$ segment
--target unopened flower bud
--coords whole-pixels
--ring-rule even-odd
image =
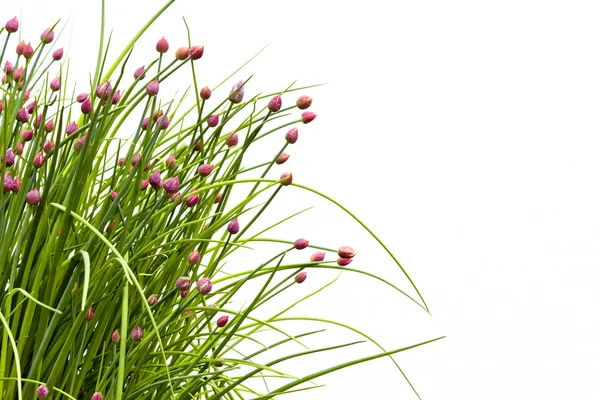
[[[145,66],[141,66],[134,71],[134,79],[139,79],[140,80],[144,79],[146,75],[145,72]]]
[[[280,95],[276,95],[269,101],[268,105],[268,109],[272,112],[277,112],[281,109],[282,105],[282,100]]]
[[[301,238],[298,238],[294,243],[294,248],[298,250],[301,250],[307,247],[309,243],[309,241],[305,239]]]
[[[87,99],[89,98],[89,93],[81,93],[77,95],[76,99],[78,103],[82,103]]]
[[[149,181],[144,179],[144,180],[141,181],[140,190],[144,191],[145,190],[147,189],[149,182]]]
[[[189,54],[191,60],[196,60],[201,58],[203,54],[204,50],[204,46],[202,45],[197,45],[189,48],[188,54]]]
[[[23,130],[20,135],[22,140],[23,140],[26,142],[32,140],[34,132],[32,131],[34,130]]]
[[[81,112],[84,114],[89,114],[92,110],[92,103],[89,97],[82,102],[81,107]]]
[[[115,200],[118,195],[118,192],[116,191],[112,191],[110,195],[110,199],[113,201]]]
[[[296,283],[300,284],[304,282],[305,281],[307,276],[307,272],[305,271],[301,271],[296,275],[294,279]]]
[[[109,233],[110,233],[114,230],[116,226],[116,222],[115,221],[111,221],[113,222],[108,223],[106,228],[106,232]]]
[[[19,27],[19,24],[17,19],[16,16],[6,22],[5,27],[6,31],[10,33],[13,33],[17,31]]]
[[[342,246],[338,249],[338,253],[339,257],[344,258],[353,258],[356,254],[352,247],[346,246]]]
[[[286,133],[285,137],[286,141],[290,144],[295,144],[298,139],[298,132],[297,128],[292,128]]]
[[[239,140],[238,135],[237,133],[231,133],[227,135],[227,138],[226,143],[228,147],[233,147],[237,145]]]
[[[174,193],[178,191],[180,182],[178,177],[173,177],[166,179],[163,184],[163,186],[166,192],[170,193]]]
[[[169,125],[169,121],[168,116],[165,115],[159,119],[158,124],[160,125],[160,129],[164,130],[165,128],[166,130]]]
[[[35,168],[41,168],[44,164],[45,160],[42,152],[37,152],[39,153],[36,153],[33,160],[33,164]]]
[[[111,339],[113,343],[118,343],[120,340],[120,335],[118,329],[114,331],[111,336]]]
[[[37,205],[39,204],[41,200],[41,196],[39,190],[36,188],[26,194],[25,199],[26,202],[31,205]]]
[[[150,185],[154,187],[155,189],[159,189],[163,187],[163,184],[160,171],[156,170],[153,174],[150,175],[149,180]]]
[[[158,94],[159,90],[159,83],[157,79],[155,79],[148,84],[146,88],[146,93],[150,96],[154,96]]]
[[[183,290],[180,292],[180,296],[181,298],[185,298],[187,297],[189,293],[189,289],[185,290]]]
[[[93,307],[89,307],[89,308],[86,313],[85,318],[87,321],[91,321],[93,319],[94,315]]]
[[[51,120],[47,121],[44,127],[44,130],[48,133],[53,131],[54,129],[54,122],[51,118]]]
[[[14,71],[13,74],[13,79],[16,81],[20,81],[24,74],[24,68],[22,67],[20,67]]]
[[[15,154],[12,148],[8,148],[6,152],[6,167],[10,167],[14,164],[15,160]]]
[[[319,252],[316,252],[310,256],[310,261],[313,262],[320,262],[324,260],[325,256],[325,252],[321,251],[317,251]]]
[[[149,296],[147,300],[148,304],[151,306],[155,305],[157,303],[158,299],[156,294],[153,294]]]
[[[231,90],[230,94],[229,99],[232,103],[239,103],[243,100],[244,92],[244,81],[239,81],[239,82],[235,84]]]
[[[35,110],[36,104],[35,100],[27,104],[27,106],[25,108],[29,114],[33,114]]]
[[[38,129],[43,120],[43,114],[38,114],[33,123],[34,128]]]
[[[189,54],[189,48],[187,47],[181,47],[177,49],[175,53],[175,58],[178,60],[185,60],[188,58]]]
[[[20,156],[23,152],[24,148],[23,144],[20,142],[18,142],[16,147],[15,149],[15,153]],[[33,132],[32,133],[33,135]]]
[[[150,161],[148,161],[144,168],[144,171],[148,171],[150,169],[151,165]]]
[[[220,203],[221,200],[223,195],[222,193],[218,193],[216,197],[215,196],[214,204],[216,204]]]
[[[160,53],[165,53],[168,51],[169,47],[169,45],[164,36],[157,42],[156,46],[156,50]]]
[[[109,98],[112,92],[112,87],[109,81],[105,81],[98,86],[97,87],[95,91],[96,96],[101,99],[106,100]]]
[[[75,142],[74,146],[74,150],[77,151],[81,150],[84,147],[86,140],[87,135],[83,135],[80,139]]]
[[[240,228],[238,219],[236,218],[229,223],[227,229],[230,234],[236,234],[239,232]]]
[[[70,135],[77,131],[79,128],[76,122],[70,122],[67,126],[65,130],[66,135]]]
[[[276,164],[280,165],[286,162],[290,156],[290,155],[284,152],[282,152],[277,158],[275,161]]]
[[[197,194],[193,194],[186,198],[186,205],[191,208],[197,205],[199,201],[199,195]]]
[[[53,41],[54,37],[54,32],[52,27],[45,29],[42,33],[40,37],[41,42],[45,44],[51,43]]]
[[[23,41],[21,41],[17,44],[16,49],[16,53],[17,55],[21,55],[23,54],[23,50],[25,46],[25,42]]]
[[[170,154],[168,158],[166,159],[165,163],[168,169],[169,168],[173,169],[177,168],[177,166],[176,159],[174,154]]]
[[[143,336],[143,332],[141,327],[137,326],[133,331],[131,337],[134,342],[137,342],[141,340]]]
[[[193,250],[195,251],[190,252],[187,257],[188,263],[194,265],[198,264],[200,260],[200,254],[198,250]]]
[[[188,290],[190,287],[190,278],[185,276],[182,276],[177,279],[175,284],[178,290]]]
[[[339,257],[337,260],[337,264],[341,266],[345,266],[349,264],[353,261],[353,258],[347,258]]]
[[[44,143],[43,149],[44,153],[48,154],[49,153],[53,150],[55,146],[53,142],[49,140],[46,140],[45,145]]]
[[[197,281],[197,289],[200,294],[203,295],[209,294],[212,290],[212,282],[207,278],[202,278]]]
[[[286,172],[280,176],[280,179],[281,185],[286,186],[290,185],[293,181],[293,177],[291,172]]]
[[[56,61],[58,61],[62,59],[64,51],[63,48],[60,48],[56,50],[52,53],[52,58]]]
[[[141,126],[142,130],[146,131],[149,125],[149,118],[147,117],[143,119]]]
[[[120,99],[121,95],[120,90],[117,90],[114,94],[111,101],[113,105],[117,104]]]
[[[202,147],[202,142],[200,139],[198,140],[194,144],[193,150],[196,151],[200,151]]]
[[[203,164],[199,166],[198,171],[199,175],[203,177],[205,177],[209,175],[212,171],[214,167],[213,165],[209,164]]]
[[[59,90],[61,86],[61,81],[60,77],[57,77],[53,79],[50,84],[50,89],[55,92]]]
[[[302,95],[297,99],[296,104],[297,107],[302,110],[306,109],[310,107],[312,103],[312,98],[308,96],[304,95]]]
[[[314,120],[317,116],[315,113],[308,111],[302,113],[301,118],[302,122],[305,124],[309,123]]]
[[[218,125],[219,121],[219,116],[220,115],[216,114],[208,117],[207,121],[207,125],[210,127],[214,127]]]
[[[200,97],[205,100],[208,100],[211,96],[211,90],[206,86],[202,88],[200,92]]]
[[[30,43],[28,43],[23,47],[22,52],[23,57],[29,60],[32,56],[34,52],[34,50]]]
[[[228,316],[222,316],[218,318],[217,323],[216,323],[218,327],[224,327],[228,322]]]
[[[47,386],[45,385],[40,385],[36,390],[36,394],[37,398],[41,399],[45,399],[47,398],[49,394],[49,390]]]
[[[28,112],[24,109],[20,109],[17,113],[16,120],[23,123],[27,123],[29,120],[30,116]]]
[[[101,392],[96,392],[92,395],[91,400],[103,400],[103,396]]]
[[[6,61],[5,64],[4,69],[4,73],[5,71],[6,75],[11,76],[14,72],[14,68],[13,64],[9,61]]]

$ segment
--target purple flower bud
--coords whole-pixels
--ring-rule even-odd
[[[34,189],[27,193],[25,197],[25,200],[28,204],[33,205],[38,205],[40,202],[41,198],[39,190],[35,187]]]
[[[282,152],[277,158],[275,161],[276,164],[280,165],[284,163],[289,159],[290,155],[284,152]]]
[[[269,101],[268,105],[268,109],[273,113],[277,112],[281,109],[282,105],[282,100],[280,95],[276,95]]]
[[[286,141],[290,144],[295,144],[298,139],[298,132],[297,128],[292,128],[286,133],[285,137]]]
[[[199,175],[203,177],[205,177],[209,175],[212,171],[214,167],[212,164],[203,164],[199,166],[198,171]]]
[[[38,114],[36,118],[33,123],[34,128],[38,129],[43,120],[43,116],[42,114]]]
[[[298,238],[294,243],[294,248],[298,250],[301,250],[307,247],[309,243],[309,241],[305,239],[301,238]]]
[[[78,103],[82,103],[87,99],[89,98],[89,93],[81,93],[77,95],[76,99]]]
[[[11,189],[12,192],[18,192],[20,188],[21,182],[19,177],[17,177],[13,180],[12,184]]]
[[[293,181],[293,177],[291,172],[286,172],[280,176],[281,185],[286,186],[290,185]]]
[[[134,156],[133,157],[131,162],[134,166],[139,162],[141,158],[141,154],[139,153]]]
[[[13,79],[16,81],[20,81],[24,74],[24,68],[22,67],[20,67],[14,71],[13,74]]]
[[[103,396],[101,392],[96,392],[92,395],[91,400],[103,400]]]
[[[23,123],[27,123],[29,120],[30,116],[26,109],[19,109],[17,113],[16,120]]]
[[[189,48],[187,47],[181,47],[177,49],[175,53],[175,58],[178,60],[185,60],[188,58],[189,54]]]
[[[120,90],[117,90],[114,94],[112,100],[112,105],[117,104],[120,99],[121,95]]]
[[[214,204],[216,204],[220,203],[221,200],[223,195],[222,193],[218,193],[216,197],[215,196]]]
[[[169,47],[169,45],[164,36],[157,42],[156,46],[156,50],[160,53],[165,53],[168,51]]]
[[[154,96],[158,94],[159,90],[159,83],[157,79],[155,79],[148,84],[146,88],[146,93],[150,96]]]
[[[144,171],[148,171],[150,169],[151,165],[150,161],[148,161],[144,168]]]
[[[238,135],[237,133],[229,133],[227,137],[226,143],[228,147],[233,147],[237,145],[239,140]]]
[[[91,321],[93,319],[94,315],[93,307],[89,307],[89,308],[86,313],[85,318],[87,321]]]
[[[0,113],[2,113],[3,109],[3,104],[1,100],[0,102]],[[6,77],[5,75],[4,77]]]
[[[197,289],[200,294],[203,295],[209,294],[212,290],[212,282],[207,278],[202,278],[197,281]]]
[[[301,271],[296,275],[294,279],[296,283],[300,284],[304,282],[305,281],[307,276],[307,272],[303,271]]]
[[[228,316],[222,316],[218,318],[217,323],[216,323],[218,327],[224,327],[228,322]]]
[[[44,164],[45,160],[42,152],[37,152],[39,153],[36,153],[33,160],[33,164],[35,168],[41,168]]]
[[[36,104],[35,100],[27,104],[26,108],[25,108],[30,115],[34,113],[36,105]]]
[[[34,130],[23,130],[21,133],[21,139],[27,142],[31,140],[32,140],[34,132],[32,131]]]
[[[229,99],[232,103],[239,103],[243,100],[244,92],[244,81],[239,81],[239,82],[235,84],[231,90],[230,94]]]
[[[56,50],[52,53],[52,58],[56,61],[58,61],[62,59],[64,51],[63,48],[60,48]]]
[[[152,294],[148,297],[147,301],[150,306],[152,306],[156,304],[158,300],[157,296],[156,294]]]
[[[113,343],[118,343],[120,340],[120,335],[118,329],[114,331],[111,336],[111,339]]]
[[[337,264],[341,266],[345,266],[349,264],[353,261],[353,258],[347,258],[339,257],[337,260]]]
[[[6,75],[11,76],[14,72],[14,67],[12,63],[9,62],[11,61],[6,61],[5,64],[4,69],[4,73],[5,71]]]
[[[40,385],[36,390],[36,394],[37,398],[41,399],[45,399],[47,398],[49,394],[49,390],[47,386],[45,385]]]
[[[89,114],[92,110],[92,103],[89,97],[82,102],[81,107],[81,112],[84,114]]]
[[[25,42],[22,40],[17,44],[16,49],[16,53],[17,55],[21,55],[23,54],[23,50],[25,46]]]
[[[338,253],[339,257],[344,258],[353,258],[356,254],[352,247],[346,246],[342,246],[338,249]]]
[[[211,90],[206,86],[202,88],[200,92],[200,97],[205,100],[208,100],[211,96]]]
[[[219,121],[219,116],[220,115],[216,114],[208,117],[207,121],[207,125],[210,127],[214,127],[218,125]]]
[[[49,121],[47,121],[44,127],[44,130],[48,133],[53,131],[54,129],[54,122],[52,119]]]
[[[32,56],[34,52],[34,50],[30,43],[28,43],[23,47],[22,52],[23,57],[29,60]]]
[[[165,114],[164,113],[162,110],[156,110],[153,112],[152,119],[155,122],[161,117]]]
[[[16,154],[20,156],[23,152],[24,148],[23,149],[23,144],[20,142],[18,142],[16,147],[15,150]]]
[[[109,223],[108,223],[106,228],[106,232],[110,233],[115,229],[116,223],[117,222],[113,221]]]
[[[50,89],[55,92],[59,90],[61,86],[61,81],[60,77],[57,77],[53,79],[50,84]]]
[[[116,191],[112,191],[110,195],[110,199],[113,201],[115,200],[118,195],[118,192]]]
[[[44,153],[48,154],[49,153],[54,149],[55,145],[52,141],[48,140],[47,139],[43,147],[43,149]]]
[[[113,89],[109,81],[105,81],[98,86],[97,87],[95,91],[96,96],[101,99],[106,100],[110,97]]]
[[[183,290],[188,290],[190,287],[191,282],[189,277],[183,276],[177,279],[175,284],[178,290],[182,291]]]
[[[188,263],[194,265],[198,264],[200,260],[200,254],[198,250],[193,250],[195,251],[190,252],[187,257]]]
[[[308,111],[302,113],[301,118],[302,122],[305,124],[309,123],[314,120],[317,116],[315,113]]]
[[[14,164],[15,160],[15,154],[12,148],[8,148],[6,152],[6,167],[10,167]]]
[[[237,218],[236,218],[229,223],[227,229],[230,234],[236,234],[239,232],[240,228],[239,223]]]
[[[146,75],[145,72],[145,66],[141,66],[134,71],[134,79],[139,79],[140,80],[144,79]]]
[[[313,262],[320,262],[324,260],[325,256],[326,253],[322,251],[317,251],[319,252],[316,252],[310,256],[310,261]]]
[[[76,141],[74,145],[74,150],[76,151],[80,151],[78,150],[82,149],[85,144],[87,135],[83,135],[80,139]]]
[[[67,126],[65,130],[66,134],[69,135],[70,135],[77,131],[79,128],[76,122],[70,122]]]
[[[147,117],[143,119],[141,126],[142,130],[147,130],[149,123],[149,118]]]
[[[140,341],[141,340],[143,336],[143,332],[141,327],[137,326],[133,331],[131,336],[133,341],[136,342]]]
[[[161,175],[160,171],[156,170],[153,174],[150,175],[149,180],[150,185],[154,187],[155,189],[159,189],[163,187],[163,183],[161,179]]]
[[[167,128],[169,125],[169,120],[167,116],[163,116],[165,117],[160,118],[158,122],[160,124],[160,128],[163,130]]]
[[[180,297],[182,298],[186,298],[188,296],[189,292],[189,290],[182,290],[180,293]]]
[[[186,205],[191,208],[192,207],[196,206],[199,201],[199,195],[197,194],[191,194],[186,200]]]
[[[141,181],[140,190],[144,191],[145,190],[147,189],[149,182],[149,181],[144,179],[144,180]]]
[[[42,33],[40,37],[40,40],[43,42],[41,43],[47,44],[52,42],[54,38],[54,32],[52,27],[45,29]]]
[[[6,31],[10,33],[13,33],[17,31],[19,27],[19,24],[17,19],[16,16],[15,17],[11,19],[6,22],[5,27]]]
[[[308,96],[304,95],[302,95],[297,99],[296,104],[297,107],[302,110],[309,108],[312,103],[312,98]]]
[[[191,60],[196,60],[201,58],[203,54],[204,50],[204,46],[202,45],[195,45],[197,46],[192,46],[189,50],[188,54],[189,54]]]
[[[178,191],[180,182],[178,177],[172,177],[165,180],[163,185],[166,192],[170,193],[174,193]]]
[[[14,182],[8,171],[5,173],[4,180],[4,188],[3,188],[5,192],[9,192],[12,191],[13,187],[13,182]]]
[[[174,154],[170,154],[166,160],[165,162],[168,169],[169,168],[173,169],[177,168],[177,165],[176,160]]]

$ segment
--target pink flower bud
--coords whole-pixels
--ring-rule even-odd
[[[21,139],[25,141],[26,142],[30,141],[33,137],[34,132],[32,131],[34,130],[23,130],[21,133]]]
[[[42,33],[40,37],[41,42],[45,44],[51,43],[53,41],[54,37],[54,32],[52,27],[45,29]]]
[[[313,262],[320,262],[324,260],[325,256],[326,253],[322,251],[317,251],[319,252],[316,252],[310,256],[310,261]]]
[[[117,222],[113,221],[109,223],[108,223],[106,228],[106,232],[110,233],[115,229],[116,223]]]
[[[39,190],[36,188],[26,194],[25,199],[26,202],[31,205],[38,205],[40,202],[41,198]]]
[[[92,110],[92,103],[89,97],[82,102],[81,107],[81,112],[84,114],[89,114]]]
[[[96,392],[92,395],[91,400],[103,400],[103,396],[101,392]]]
[[[33,123],[34,128],[38,129],[43,120],[43,114],[38,114],[36,118]]]
[[[302,95],[297,99],[296,104],[297,107],[302,110],[306,109],[310,107],[312,103],[312,98],[308,96],[304,95]]]
[[[120,90],[117,90],[114,94],[112,98],[112,103],[113,105],[117,104],[120,99],[121,95]]]
[[[23,96],[24,101],[28,101],[30,97],[31,92],[30,89],[27,89],[24,94],[24,98]],[[31,102],[34,104],[35,104],[35,101]]]
[[[20,142],[18,142],[16,147],[15,150],[16,154],[20,156],[23,152],[24,148],[22,143]],[[33,132],[32,133],[33,135]]]
[[[27,123],[29,120],[30,116],[28,112],[24,109],[19,109],[21,110],[18,110],[16,118],[18,122]]]
[[[178,177],[172,177],[167,179],[166,179],[163,184],[165,191],[169,193],[174,193],[178,191],[180,182]]]
[[[82,103],[87,99],[89,98],[89,93],[81,93],[77,95],[76,99],[78,103]]]
[[[236,234],[239,232],[240,228],[238,219],[236,218],[229,223],[227,229],[230,234]]]
[[[131,336],[133,341],[136,342],[140,341],[141,340],[143,336],[143,332],[141,327],[137,326],[133,331]]]
[[[281,109],[282,105],[282,100],[280,95],[276,95],[269,101],[268,105],[268,109],[273,113],[277,112]]]
[[[143,119],[141,127],[143,131],[147,130],[149,123],[149,118],[147,117]]]
[[[354,260],[351,258],[347,258],[339,257],[337,260],[337,264],[341,266],[345,266],[351,263]]]
[[[289,159],[290,155],[284,152],[282,152],[277,158],[275,161],[276,164],[280,165],[284,163]]]
[[[133,157],[131,162],[134,166],[139,162],[141,158],[141,154],[139,153],[134,156]]]
[[[307,272],[303,271],[301,271],[296,275],[294,279],[296,283],[300,284],[304,282],[305,281],[307,276]]]
[[[5,27],[6,31],[10,33],[13,33],[17,31],[19,27],[19,24],[17,19],[16,16],[6,22]]]
[[[203,295],[209,294],[212,290],[212,282],[207,278],[202,278],[197,281],[197,289],[200,294]]]
[[[64,51],[63,48],[60,48],[56,50],[52,53],[52,58],[56,61],[58,61],[62,59]]]
[[[196,206],[199,201],[199,195],[197,194],[191,194],[186,200],[186,205],[191,208],[192,207]]]
[[[147,300],[148,304],[151,306],[155,305],[157,303],[158,299],[156,294],[153,294],[149,296]]]
[[[200,97],[205,100],[208,100],[211,96],[211,90],[206,86],[202,88],[200,92]]]
[[[75,142],[74,146],[74,150],[77,151],[78,151],[84,147],[86,140],[86,136],[88,135],[83,135],[80,139]]]
[[[180,297],[182,298],[186,298],[188,296],[189,292],[189,290],[182,290],[180,293]]]
[[[4,107],[2,101],[0,101],[0,113],[2,113]]]
[[[6,151],[6,167],[10,167],[14,164],[15,160],[15,154],[11,147]]]
[[[218,318],[217,323],[216,323],[218,327],[224,327],[228,322],[228,316],[222,316]]]
[[[205,177],[209,175],[212,171],[214,167],[213,165],[209,164],[203,164],[199,166],[198,171],[199,175],[203,177]]]
[[[69,135],[70,135],[77,131],[79,128],[76,122],[70,122],[67,126],[65,130],[66,134]]]
[[[25,42],[24,41],[20,41],[17,45],[16,47],[16,51],[17,55],[21,55],[23,54],[23,50],[25,46]]]
[[[298,250],[301,250],[307,247],[309,243],[309,241],[305,239],[301,238],[298,238],[294,243],[294,248]]]
[[[219,116],[220,115],[216,114],[208,117],[207,121],[207,125],[210,127],[214,127],[218,125],[219,121]]]
[[[149,180],[150,185],[154,187],[155,189],[159,189],[163,187],[163,183],[161,179],[161,175],[160,171],[156,170],[153,174],[150,175]]]
[[[193,250],[195,251],[190,252],[187,257],[188,263],[194,265],[198,264],[200,260],[200,254],[198,250]]]
[[[36,394],[37,398],[41,399],[45,399],[47,398],[49,394],[49,390],[47,386],[45,385],[40,385],[36,390]]]
[[[178,290],[182,291],[183,290],[188,290],[190,287],[191,282],[189,277],[183,276],[177,279],[175,284]]]
[[[239,81],[239,82],[235,84],[232,88],[230,93],[229,100],[233,103],[239,103],[243,100],[244,92],[244,81]]]
[[[309,123],[314,120],[317,116],[315,113],[308,111],[302,113],[301,118],[302,122],[305,124]]]
[[[43,149],[44,153],[48,154],[49,153],[54,149],[55,145],[52,141],[48,140],[47,139],[43,147]]]
[[[156,46],[156,50],[160,53],[165,53],[168,51],[169,47],[169,45],[164,36],[157,42]]]
[[[29,43],[25,45],[22,50],[22,54],[24,58],[29,59],[31,58],[34,52],[34,50],[30,43]]]
[[[286,186],[290,185],[293,181],[293,177],[291,172],[286,172],[280,176],[281,185]]]
[[[157,79],[155,79],[148,84],[146,88],[146,93],[150,96],[154,96],[158,94],[159,90],[159,83]]]
[[[175,53],[175,58],[178,60],[185,60],[188,58],[189,54],[189,48],[187,47],[181,47],[177,49]]]
[[[105,81],[98,86],[97,87],[95,91],[96,96],[101,99],[106,100],[110,97],[113,89],[109,81]]]
[[[59,90],[61,86],[61,81],[60,77],[57,77],[53,79],[50,84],[50,89],[55,92]]]
[[[20,81],[24,74],[24,68],[22,67],[20,67],[13,72],[13,77],[15,81]]]
[[[214,204],[216,204],[220,203],[221,200],[223,195],[222,193],[218,193],[216,197],[215,196]]]
[[[173,169],[177,168],[177,165],[176,160],[174,154],[170,154],[168,158],[167,158],[165,162],[168,169],[169,168]]]
[[[145,72],[145,66],[141,66],[134,71],[134,79],[139,79],[140,80],[144,79],[146,75]]]
[[[110,199],[114,201],[118,195],[118,192],[116,191],[112,191],[110,195]]]
[[[5,192],[10,192],[13,188],[13,182],[14,182],[8,171],[5,173],[4,180],[4,188],[3,188]]]
[[[150,169],[151,165],[150,161],[148,161],[144,168],[144,171],[148,171]]]
[[[286,133],[285,137],[286,141],[290,144],[295,144],[298,139],[298,132],[297,128],[292,128]]]
[[[87,321],[91,321],[93,319],[94,315],[93,307],[89,307],[89,308],[86,313],[85,318]]]
[[[147,189],[149,182],[149,181],[144,179],[144,180],[141,181],[140,190],[143,191]]]
[[[199,141],[198,139],[194,145],[193,150],[196,151],[200,151],[202,147],[202,142],[199,138]]]
[[[113,343],[118,343],[120,340],[120,335],[118,329],[114,331],[111,336],[111,339]]]
[[[39,153],[36,153],[33,160],[33,164],[35,168],[41,168],[43,165],[45,161],[44,157],[42,152],[37,152]]]
[[[164,113],[162,110],[156,110],[153,112],[152,119],[155,122],[161,117],[165,114]]]
[[[202,45],[195,45],[197,46],[192,46],[189,50],[188,54],[189,54],[191,60],[196,60],[201,58],[203,54],[204,50],[204,46]]]
[[[25,107],[25,108],[29,114],[33,114],[35,110],[36,104],[35,100],[31,102]]]
[[[54,122],[52,119],[49,121],[47,121],[44,127],[45,131],[48,133],[53,131],[54,129]]]
[[[237,133],[229,133],[227,137],[226,143],[228,147],[233,147],[237,145],[239,140],[238,135]]]
[[[160,118],[158,122],[160,124],[160,128],[163,130],[167,128],[169,125],[169,120],[167,116],[163,116],[165,117]]]
[[[353,258],[356,254],[352,247],[346,246],[342,246],[338,249],[338,253],[339,257],[344,258]]]
[[[11,76],[14,72],[14,68],[13,64],[8,61],[5,62],[4,70],[5,74]]]

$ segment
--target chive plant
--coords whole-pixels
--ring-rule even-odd
[[[279,93],[253,95],[245,91],[249,77],[238,81],[224,98],[216,98],[209,87],[199,87],[193,65],[201,61],[205,47],[188,43],[174,49],[163,36],[149,52],[146,66],[132,66],[127,62],[137,39],[174,0],[170,1],[145,25],[111,65],[102,29],[97,65],[85,92],[72,92],[62,48],[55,48],[58,23],[45,29],[38,40],[18,40],[19,21],[12,17],[0,31],[0,60],[4,73],[0,86],[0,188],[0,381],[0,399],[270,399],[279,395],[318,387],[314,380],[333,371],[381,357],[389,357],[402,376],[403,372],[390,355],[421,345],[387,351],[367,335],[341,323],[312,317],[290,317],[291,308],[329,286],[304,295],[300,301],[286,301],[286,291],[325,269],[347,271],[380,280],[427,311],[427,305],[394,256],[365,225],[340,204],[314,189],[294,182],[292,173],[283,170],[290,146],[298,140],[298,129],[316,119],[306,87],[287,87]],[[260,217],[282,190],[307,190],[342,208],[381,244],[408,279],[417,296],[413,297],[385,279],[351,266],[356,254],[352,247],[310,243],[304,238],[289,240],[269,238],[269,231],[300,212],[264,227]],[[375,355],[320,369],[304,377],[291,376],[278,367],[282,362],[359,344],[365,340],[380,348]],[[325,334],[323,329],[291,333],[281,328],[281,321],[312,322],[345,327],[358,333],[359,341],[311,349],[302,342],[309,336]],[[194,86],[180,98],[161,99],[161,84],[182,67],[190,72]],[[233,254],[258,242],[272,242],[272,252],[260,255],[264,262],[251,266],[227,265]],[[243,159],[251,147],[264,146],[263,137],[280,134],[282,144],[258,165],[246,166]],[[276,301],[280,310],[266,318],[256,312]],[[305,262],[287,262],[286,254],[305,251]],[[244,296],[241,308],[232,306],[242,292]],[[258,282],[250,296],[241,290]],[[265,343],[263,332],[272,332]]]

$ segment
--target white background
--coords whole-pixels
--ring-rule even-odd
[[[235,80],[255,74],[246,93],[278,91],[296,79],[300,84],[327,83],[305,92],[314,98],[312,110],[320,114],[313,124],[300,127],[300,140],[292,147],[286,168],[294,172],[295,181],[325,192],[351,209],[385,241],[411,274],[431,308],[432,317],[377,282],[346,274],[324,295],[307,303],[297,313],[332,318],[349,323],[374,337],[391,350],[445,334],[447,339],[396,356],[423,399],[600,399],[598,379],[600,372],[599,209],[598,170],[600,90],[600,8],[595,1],[377,1],[362,2],[204,1],[178,0],[137,45],[133,67],[154,57],[154,42],[164,34],[174,49],[185,44],[184,14],[192,28],[192,42],[206,45],[200,68],[201,85],[214,85],[266,44],[271,46]],[[3,1],[2,14],[5,19],[22,14],[22,37],[37,43],[40,32],[61,16],[67,24],[61,41],[71,58],[72,72],[81,83],[95,65],[99,1]],[[310,216],[292,224],[288,240],[301,236],[331,247],[349,243],[360,252],[352,266],[377,273],[408,289],[408,284],[379,246],[348,217],[323,201],[295,189],[277,202],[284,214],[315,204]],[[318,379],[327,387],[310,392],[311,399],[416,398],[388,360],[380,360]],[[163,1],[107,1],[107,26],[115,28],[114,47],[121,48]],[[359,349],[288,365],[297,375],[378,350],[367,343]],[[309,271],[309,279],[296,289],[301,295],[316,289],[329,279]],[[359,339],[356,335],[333,329],[334,343]],[[308,392],[285,397],[302,400]],[[191,84],[181,76],[180,87]],[[296,95],[283,98],[290,105]]]

